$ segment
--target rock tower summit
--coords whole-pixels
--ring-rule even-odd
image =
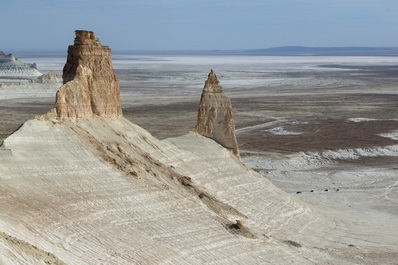
[[[67,60],[63,70],[63,85],[58,91],[56,97],[55,109],[56,115],[59,120],[74,120],[74,119],[94,116],[111,117],[115,117],[122,116],[122,110],[120,100],[120,84],[112,65],[111,50],[108,46],[102,46],[100,42],[92,31],[75,30],[76,36],[74,44],[69,46]]]
[[[197,124],[194,129],[194,131],[204,136],[212,139],[226,148],[232,150],[237,157],[240,157],[238,146],[235,133],[235,123],[232,110],[232,106],[230,98],[224,94],[224,89],[221,85],[216,75],[212,69],[205,83],[201,97],[197,120]]]
[[[208,75],[208,79],[205,81],[205,85],[203,91],[203,92],[214,93],[224,93],[224,90],[219,81],[216,75],[212,69],[211,71]]]

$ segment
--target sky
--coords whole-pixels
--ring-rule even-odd
[[[68,45],[73,44],[75,29],[93,30],[103,45],[108,45],[114,50],[211,50],[256,49],[285,46],[335,47],[350,46],[373,47],[398,47],[398,0],[0,0],[0,51],[29,49],[50,50],[66,50]]]

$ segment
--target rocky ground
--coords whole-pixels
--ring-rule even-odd
[[[264,153],[291,154],[303,151],[321,151],[351,148],[368,148],[395,144],[396,140],[380,136],[380,134],[398,130],[398,87],[398,67],[392,61],[387,64],[355,62],[351,64],[346,62],[341,64],[314,61],[313,63],[277,64],[273,66],[270,62],[263,65],[250,64],[244,71],[237,72],[238,66],[233,64],[218,65],[221,83],[232,100],[240,148],[243,155]],[[182,135],[192,129],[195,125],[201,90],[210,65],[201,64],[184,66],[179,60],[168,65],[159,64],[155,70],[151,70],[152,65],[138,64],[126,68],[124,60],[115,60],[114,64],[121,83],[121,98],[124,116],[149,131],[156,137],[162,139]],[[17,89],[2,91],[0,98],[0,107],[2,115],[0,134],[0,142],[27,120],[48,111],[54,104],[54,89],[35,94],[30,90],[26,93],[16,93]],[[283,129],[297,133],[291,134],[272,133],[272,129]],[[357,122],[349,120],[355,118],[374,119]]]
[[[360,62],[339,64],[315,61],[313,64],[303,63],[291,66],[283,63],[276,64],[273,69],[271,64],[258,65],[250,64],[245,70],[238,73],[236,65],[218,65],[221,83],[232,100],[239,143],[242,155],[275,153],[276,154],[291,154],[299,152],[360,148],[369,148],[395,144],[396,140],[379,135],[398,129],[398,87],[398,66],[391,62],[385,66],[379,63],[373,65]],[[161,65],[152,71],[150,66],[139,64],[133,69],[127,69],[123,60],[115,60],[114,64],[121,83],[121,96],[124,117],[150,131],[155,137],[162,139],[182,135],[191,130],[195,125],[201,90],[210,65],[188,66],[181,65],[180,61],[170,65]],[[3,117],[1,122],[0,137],[1,141],[27,120],[37,115],[45,113],[54,105],[54,88],[35,95],[31,89],[26,93],[16,93],[17,89],[2,91],[0,98],[0,109]],[[297,133],[293,134],[272,133],[272,129],[282,129]],[[349,120],[356,118],[374,119],[357,122]]]

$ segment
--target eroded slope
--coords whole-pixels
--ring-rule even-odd
[[[315,209],[279,190],[265,179],[239,162],[233,154],[211,140],[194,133],[175,139],[160,141],[152,137],[148,132],[124,119],[91,118],[74,122],[59,123],[46,120],[31,120],[5,141],[4,145],[13,155],[0,155],[0,188],[1,192],[0,209],[0,231],[47,253],[68,264],[93,264],[97,263],[126,264],[136,263],[145,264],[202,264],[206,263],[223,264],[237,263],[242,264],[282,264],[335,263],[336,254],[345,251],[354,256],[368,249],[383,248],[388,249],[394,241],[394,233],[385,239],[385,243],[377,241],[369,243],[368,235],[363,230],[366,226],[356,230],[352,219]],[[23,261],[29,262],[25,249],[12,247],[8,241],[2,241],[6,247],[2,247],[4,263],[11,264]],[[354,237],[361,249],[347,247]],[[351,263],[347,259],[342,264]]]

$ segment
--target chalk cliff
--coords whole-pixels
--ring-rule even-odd
[[[232,110],[232,106],[230,98],[224,94],[224,90],[213,70],[211,70],[205,83],[201,97],[197,120],[197,124],[194,129],[194,131],[204,136],[212,139],[226,148],[232,150],[236,156],[240,157],[238,146],[235,133],[235,123]]]
[[[102,46],[100,42],[92,31],[87,31],[77,30],[74,45],[70,45],[68,49],[68,55],[66,64],[63,70],[63,85],[57,93],[55,107],[57,118],[61,120],[73,120],[77,118],[96,116],[109,117],[117,117],[122,115],[122,110],[120,102],[120,87],[118,79],[112,65],[111,50],[108,46]]]
[[[4,77],[21,78],[26,79],[35,78],[42,75],[38,70],[36,64],[24,63],[19,60],[14,55],[10,54],[6,55],[4,52],[0,51],[0,77]]]

